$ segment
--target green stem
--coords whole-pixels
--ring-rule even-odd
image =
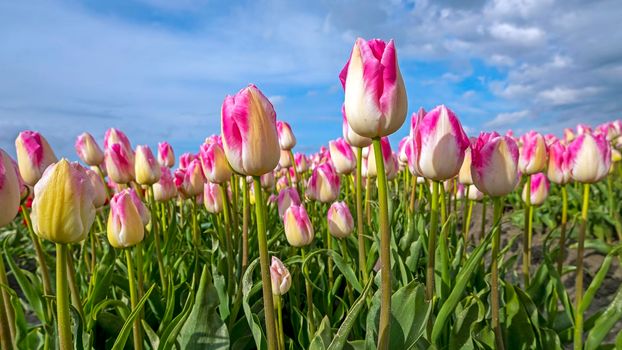
[[[443,182],[439,182],[438,186],[439,186],[440,205],[441,225],[443,225],[446,221],[447,217],[446,198],[446,192],[444,187],[445,187]]]
[[[580,350],[583,348],[583,312],[580,311],[580,306],[582,302],[583,292],[583,269],[584,243],[588,217],[589,196],[590,184],[584,184],[583,199],[581,215],[581,220],[578,241],[576,272],[575,293],[576,298],[575,305],[575,318],[574,341],[574,350]]]
[[[278,337],[279,349],[285,350],[284,334],[283,329],[282,307],[282,297],[281,295],[277,295],[275,296],[276,302],[278,322]]]
[[[135,311],[138,301],[138,297],[136,287],[135,285],[136,281],[134,273],[134,268],[132,263],[131,248],[127,248],[125,251],[128,274],[128,280],[130,292],[130,297],[131,309]],[[133,323],[133,337],[134,349],[138,350],[142,349],[141,319],[141,317],[139,314],[135,319]]]
[[[248,265],[248,225],[250,217],[250,203],[248,183],[245,178],[243,180],[243,206],[242,241],[242,270],[241,275],[243,275]]]
[[[59,348],[62,350],[72,350],[73,348],[69,310],[69,300],[67,272],[67,245],[58,243],[56,245],[56,276],[57,308],[57,318],[59,342]]]
[[[465,186],[463,201],[462,205],[463,215],[463,234],[464,250],[466,251],[467,242],[469,230],[470,220],[469,216],[471,213],[472,206],[472,202],[468,199],[470,188],[470,186],[466,185]]]
[[[614,199],[615,201],[615,190],[613,186],[613,174],[609,174],[607,177],[608,194],[608,198],[609,214],[614,220],[615,224],[615,229],[619,240],[622,240],[622,224],[620,223],[618,211],[617,213]]]
[[[312,339],[315,333],[315,325],[314,318],[312,288],[309,275],[308,270],[307,264],[304,263],[306,258],[305,249],[301,247],[301,257],[303,261],[303,273],[305,280],[305,285],[307,304],[307,317],[309,337],[310,341]]]
[[[388,209],[388,205],[387,182],[381,145],[379,137],[373,139],[374,154],[377,168],[377,178],[378,194],[380,226],[380,251],[381,273],[381,304],[378,334],[378,349],[389,349],[390,335],[391,317],[390,313],[391,309],[391,296],[392,292],[391,279],[391,265],[390,246],[391,232]]]
[[[531,211],[531,175],[527,175],[526,192],[524,218],[523,252],[522,271],[523,272],[524,286],[525,290],[529,285],[530,276],[531,246],[531,226],[532,221],[530,220],[532,216]]]
[[[193,243],[195,247],[195,251],[197,251],[199,247],[199,235],[197,213],[197,199],[195,196],[192,201],[192,221],[193,229],[192,231]]]
[[[502,209],[502,205],[503,197],[493,197],[494,209],[494,223],[492,245],[491,270],[491,305],[492,327],[495,335],[496,349],[503,350],[504,346],[503,338],[499,322],[499,287],[498,264],[497,257],[500,246],[500,241]]]
[[[366,181],[365,202],[365,216],[367,220],[367,226],[371,228],[371,222],[372,218],[370,210],[371,196],[371,181],[372,181],[370,177],[366,177]]]
[[[328,255],[327,260],[328,277],[329,291],[332,291],[334,281],[333,268],[333,263],[332,259],[330,255]],[[327,228],[325,231],[326,232],[326,236],[327,248],[329,251],[333,251],[332,236]],[[329,312],[332,310],[328,310]]]
[[[137,282],[137,291],[138,299],[142,298],[144,294],[143,286],[144,284],[144,279],[143,270],[144,266],[143,261],[143,246],[142,242],[135,245],[136,263],[137,264],[136,268]],[[141,315],[144,311],[143,309]]]
[[[562,275],[563,265],[565,258],[565,245],[567,217],[568,198],[566,185],[563,185],[561,189],[562,195],[562,212],[560,234],[559,245],[560,249],[559,253],[557,270],[560,276]]]
[[[10,297],[8,292],[2,287],[0,287],[1,291],[0,296],[0,307],[4,307],[0,311],[0,344],[3,349],[12,349],[14,340],[16,335],[15,332],[15,325],[14,312],[10,302]],[[0,256],[0,283],[7,287],[9,286],[8,281],[6,276],[6,272],[2,256]]]
[[[76,279],[76,275],[72,253],[71,245],[66,245],[67,263],[67,269],[71,299],[72,301],[72,305],[75,307],[82,319],[84,319],[84,313],[81,300],[80,294],[80,290]]]
[[[269,269],[269,260],[266,234],[265,219],[265,204],[263,200],[263,194],[259,176],[253,176],[255,199],[255,205],[257,224],[258,241],[262,282],[263,295],[266,330],[268,348],[272,350],[276,349],[277,343],[275,323],[273,300],[271,288],[271,281]]]
[[[294,170],[295,177],[296,181],[296,185],[295,186],[297,191],[299,192],[300,198],[303,198],[302,194],[301,194],[299,189],[299,185],[301,182],[300,174],[298,172],[295,161],[295,158],[292,150],[290,150],[289,153],[290,161]]]
[[[226,184],[220,184],[222,201],[223,201],[223,213],[225,224],[225,242],[227,253],[226,260],[227,258],[228,289],[229,296],[233,296],[234,290],[233,261],[233,254],[231,234],[231,229],[229,199],[227,193],[227,189]]]
[[[45,253],[43,250],[38,236],[36,236],[33,229],[32,224],[28,210],[25,205],[21,205],[21,211],[22,215],[27,227],[32,241],[34,246],[42,277],[44,292],[47,295],[52,295],[51,281],[49,275],[49,270],[47,265]]]
[[[357,150],[356,184],[356,200],[357,222],[357,237],[358,249],[359,271],[364,285],[368,284],[367,283],[366,260],[366,253],[364,237],[363,217],[362,198],[362,148],[358,147]]]
[[[438,220],[439,213],[438,208],[439,202],[438,198],[439,194],[439,184],[437,181],[433,181],[432,186],[431,211],[430,210],[431,215],[428,242],[428,258],[426,280],[426,296],[427,300],[432,300],[434,296],[435,258],[435,250]]]
[[[156,251],[156,255],[158,266],[159,273],[163,294],[166,295],[166,290],[167,282],[165,275],[166,271],[164,267],[163,259],[160,242],[160,234],[157,229],[158,219],[157,215],[158,213],[156,209],[157,205],[154,195],[153,186],[150,186],[149,190],[149,195],[151,214],[151,225],[152,235],[154,236],[154,240]]]

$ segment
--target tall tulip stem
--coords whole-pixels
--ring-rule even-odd
[[[526,189],[525,200],[524,223],[523,248],[523,256],[522,267],[524,283],[525,290],[529,285],[530,277],[531,251],[532,231],[532,220],[533,216],[532,211],[533,209],[531,205],[531,175],[527,175]]]
[[[366,253],[364,237],[363,215],[362,198],[362,148],[357,147],[356,179],[356,200],[357,222],[357,236],[358,250],[359,270],[364,285],[368,284],[367,283],[366,260]]]
[[[435,259],[435,250],[438,220],[439,210],[438,208],[439,202],[438,198],[439,194],[439,183],[433,180],[432,187],[431,210],[430,226],[428,238],[428,258],[426,280],[426,296],[427,300],[432,300],[434,295]]]
[[[271,279],[269,269],[269,260],[266,233],[265,218],[265,204],[263,200],[263,194],[259,176],[253,176],[255,199],[255,207],[257,223],[257,227],[259,255],[261,272],[265,320],[268,349],[273,350],[277,349],[277,341],[274,310],[271,283]]]
[[[575,294],[576,298],[575,303],[575,318],[574,341],[574,349],[579,350],[583,349],[582,339],[583,333],[583,312],[580,311],[580,306],[582,302],[583,292],[583,269],[584,243],[588,217],[589,197],[590,185],[586,183],[587,184],[583,184],[583,199],[581,215],[581,220],[578,241],[577,259],[576,268]]]
[[[278,339],[279,349],[285,350],[284,334],[283,329],[282,308],[282,301],[283,297],[280,295],[276,295],[275,298],[276,302],[278,327]]]
[[[132,261],[131,248],[127,248],[129,249],[125,249],[126,261],[128,273],[128,279],[130,294],[130,302],[132,310],[135,310],[138,303],[138,298],[136,286],[136,279],[134,273],[134,267]],[[142,349],[141,318],[139,314],[135,319],[133,323],[133,335],[134,349]]]
[[[389,349],[390,324],[391,296],[392,291],[391,282],[391,267],[390,246],[391,232],[388,209],[388,203],[387,182],[380,138],[373,138],[374,153],[377,169],[377,178],[380,226],[380,251],[381,273],[381,304],[378,337],[378,349]]]
[[[234,284],[233,267],[234,264],[233,259],[233,245],[231,237],[232,232],[231,231],[230,212],[229,199],[227,187],[225,182],[225,184],[220,184],[221,189],[221,193],[223,204],[223,213],[225,224],[225,241],[227,253],[227,258],[228,289],[229,295],[233,295]]]
[[[151,229],[154,240],[156,251],[156,255],[161,285],[164,291],[166,291],[166,286],[167,286],[165,274],[165,270],[163,260],[160,241],[160,232],[158,232],[158,218],[157,203],[154,196],[153,186],[150,186],[149,191],[149,205],[151,212]],[[164,227],[162,224],[162,228]]]
[[[562,212],[560,232],[559,247],[558,265],[557,267],[558,273],[561,277],[565,256],[565,240],[567,220],[567,213],[568,201],[567,188],[564,184],[561,189],[562,197]]]
[[[499,286],[498,265],[497,256],[499,251],[500,243],[501,220],[502,214],[502,205],[503,197],[493,197],[494,207],[494,223],[492,243],[491,272],[491,305],[492,327],[495,334],[496,349],[500,350],[504,350],[504,344],[499,322]]]
[[[243,276],[247,266],[248,266],[248,224],[250,217],[250,204],[248,182],[243,178],[243,211],[242,234],[242,268],[241,275]]]
[[[56,267],[57,319],[59,342],[59,346],[61,350],[72,350],[73,348],[69,310],[69,297],[67,271],[67,245],[58,243],[56,245]]]
[[[314,317],[313,304],[312,287],[311,282],[309,279],[307,263],[306,265],[304,262],[306,260],[305,253],[305,249],[301,247],[301,257],[303,261],[303,274],[305,279],[305,286],[307,305],[307,320],[308,326],[309,338],[312,339],[315,333],[315,326]]]

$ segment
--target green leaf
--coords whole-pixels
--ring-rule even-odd
[[[589,350],[596,349],[602,342],[614,326],[622,316],[622,285],[618,290],[614,299],[600,316],[596,320],[594,326],[588,334],[584,349]]]
[[[587,289],[579,307],[579,312],[584,313],[588,310],[591,303],[598,289],[599,289],[605,278],[613,261],[613,255],[610,254],[605,257],[597,273]]]
[[[157,334],[145,320],[141,320],[142,325],[146,335],[147,335],[149,341],[151,346],[151,349],[157,349],[159,346],[160,340]]]
[[[177,337],[183,326],[185,321],[188,317],[194,302],[194,290],[195,280],[193,279],[186,301],[182,310],[180,314],[175,317],[166,327],[162,333],[160,337],[160,344],[159,349],[164,350],[172,349],[176,341]]]
[[[513,349],[532,349],[536,348],[536,338],[529,317],[520,300],[518,294],[512,285],[506,282],[505,287],[505,319],[503,323],[504,337],[507,344],[512,344]]]
[[[132,330],[132,326],[134,321],[138,316],[141,312],[144,305],[148,298],[155,288],[155,283],[144,295],[136,306],[136,307],[130,314],[126,320],[111,350],[122,350],[125,346],[127,339],[129,335]]]
[[[332,331],[329,320],[327,316],[325,316],[319,326],[313,338],[309,347],[309,350],[323,350],[327,348],[327,344],[329,344],[331,340],[332,336]]]
[[[452,328],[449,346],[450,349],[474,349],[474,345],[471,337],[471,333],[474,325],[480,323],[484,319],[486,311],[482,302],[476,296],[469,296],[463,300],[464,308],[459,305],[456,311],[456,320]]]
[[[252,282],[253,271],[259,263],[259,259],[257,258],[250,263],[243,277],[243,306],[244,312],[255,341],[255,344],[259,350],[268,348],[267,347],[266,339],[257,316],[252,313],[249,303],[250,295],[253,288],[253,280]]]
[[[414,345],[422,335],[426,327],[428,318],[431,314],[432,304],[425,300],[425,286],[415,281],[413,281],[401,288],[391,296],[391,310],[392,322],[390,332],[390,344],[391,348],[402,349],[407,349]]]
[[[36,279],[27,271],[25,271],[18,267],[10,254],[5,254],[6,259],[10,269],[24,295],[25,298],[29,305],[42,323],[46,323],[46,314],[42,296],[43,293],[32,281]],[[5,240],[4,251],[6,251],[6,244],[7,240]],[[28,279],[27,274],[32,277]]]

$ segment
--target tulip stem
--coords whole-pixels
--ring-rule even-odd
[[[409,212],[410,214],[414,214],[415,206],[415,200],[417,192],[417,177],[412,175],[411,180],[412,184],[410,185],[411,187],[410,195]],[[407,172],[410,170],[406,169],[405,171]]]
[[[59,348],[62,350],[72,350],[73,348],[69,310],[69,300],[67,272],[67,244],[56,243],[56,277],[57,309],[57,318],[59,341]]]
[[[522,268],[524,280],[524,287],[525,289],[529,286],[530,274],[531,249],[532,224],[531,191],[531,175],[527,175],[527,181],[525,186],[526,192],[525,200],[524,223],[523,248],[523,257]]]
[[[327,259],[328,279],[329,287],[329,291],[332,291],[334,281],[333,268],[333,263],[332,259],[330,255],[328,255]],[[326,236],[327,248],[329,251],[333,251],[333,247],[332,236],[330,233],[328,229],[326,231]],[[331,310],[329,309],[329,314]]]
[[[220,184],[222,201],[223,203],[223,213],[225,224],[225,241],[227,253],[226,260],[227,258],[228,290],[229,295],[233,296],[234,289],[233,264],[233,255],[231,233],[230,211],[229,202],[229,198],[227,194],[227,188],[226,184]]]
[[[278,339],[279,349],[281,350],[285,350],[284,334],[283,329],[282,308],[282,296],[280,295],[275,295],[276,304],[278,321]]]
[[[67,269],[70,292],[72,304],[76,309],[83,320],[84,318],[84,313],[80,296],[80,290],[77,284],[74,263],[72,254],[72,250],[70,245],[66,245],[67,263]]]
[[[583,313],[580,307],[582,303],[583,291],[583,269],[584,243],[588,217],[589,195],[590,189],[590,185],[586,183],[584,186],[580,228],[579,232],[576,269],[577,277],[576,275],[575,294],[576,298],[575,303],[575,318],[574,341],[574,349],[579,350],[583,348],[582,340],[583,332]]]
[[[134,269],[132,261],[131,248],[127,248],[125,251],[127,267],[128,275],[128,280],[130,293],[130,297],[131,309],[135,311],[138,301],[137,291],[135,285],[136,281],[134,273]],[[135,319],[133,323],[133,337],[134,349],[138,350],[142,349],[141,318],[139,314]]]
[[[503,197],[493,197],[494,209],[494,223],[492,243],[491,272],[491,305],[492,327],[495,335],[496,349],[500,350],[504,350],[504,344],[499,322],[499,287],[498,264],[497,257],[500,246],[500,233],[501,229],[502,205]]]
[[[365,216],[367,220],[367,226],[371,226],[372,217],[370,212],[371,194],[371,179],[368,177],[366,177],[366,181],[365,202]]]
[[[426,280],[426,296],[427,300],[432,300],[434,296],[435,260],[435,248],[439,213],[438,208],[439,202],[438,198],[439,194],[439,183],[436,181],[432,181],[432,192],[430,216],[430,224],[428,240],[428,258]]]
[[[356,200],[357,222],[357,237],[358,249],[359,271],[364,285],[368,284],[367,283],[366,260],[366,253],[364,237],[363,217],[362,200],[362,148],[357,146],[356,181]]]
[[[481,222],[479,240],[480,242],[484,239],[485,235],[486,216],[487,214],[487,199],[485,196],[482,200]]]
[[[389,349],[390,336],[391,306],[391,296],[392,292],[391,281],[391,265],[390,246],[391,232],[388,209],[388,205],[387,182],[380,138],[376,137],[372,141],[374,149],[374,153],[377,169],[377,179],[380,226],[380,251],[381,273],[381,304],[378,337],[378,349]]]
[[[198,250],[199,244],[199,239],[197,211],[197,199],[195,196],[192,201],[192,217],[193,231],[192,229],[193,237],[193,243],[195,247],[195,250]]]
[[[166,281],[164,264],[163,259],[160,242],[160,234],[157,229],[158,220],[157,217],[157,203],[154,195],[153,186],[150,186],[148,192],[149,190],[149,197],[151,213],[151,230],[154,237],[154,241],[156,248],[156,256],[158,265],[159,273],[162,289],[166,296],[166,289],[167,285]]]
[[[469,196],[470,186],[466,185],[464,191],[463,203],[462,207],[463,213],[463,237],[464,251],[466,251],[467,242],[469,230],[470,221],[470,217],[472,210],[472,202],[468,198]]]
[[[248,183],[244,177],[243,180],[243,206],[242,241],[242,268],[241,275],[243,276],[245,272],[248,265],[248,224],[250,217],[250,204]]]
[[[273,301],[271,286],[271,279],[269,269],[269,261],[265,222],[265,204],[263,198],[263,194],[259,176],[253,176],[254,189],[255,195],[255,206],[257,225],[259,255],[262,280],[262,284],[264,307],[266,330],[268,349],[272,350],[276,350],[277,342]]]
[[[298,171],[296,165],[295,158],[292,150],[289,150],[289,153],[290,161],[294,170],[295,180],[296,178],[296,183],[295,187],[301,198],[303,197],[301,193],[300,194],[299,186],[297,186],[301,183]]]
[[[560,232],[559,246],[560,248],[558,259],[558,264],[557,269],[560,276],[562,275],[563,265],[565,258],[565,247],[567,216],[568,198],[566,185],[563,185],[561,189],[562,197],[562,212]]]
[[[447,218],[446,196],[446,193],[444,183],[440,182],[439,183],[439,187],[440,207],[440,212],[441,224],[442,226],[445,222]]]
[[[315,333],[315,325],[314,318],[312,288],[309,275],[308,270],[307,264],[305,264],[306,256],[304,248],[301,248],[301,257],[303,261],[303,273],[305,280],[305,285],[307,304],[307,319],[309,336],[309,340],[311,340]]]
[[[16,335],[14,310],[13,309],[10,302],[10,294],[2,287],[0,287],[2,290],[0,294],[0,307],[4,308],[0,312],[0,346],[4,349],[12,349],[13,341]],[[0,256],[0,283],[7,287],[9,286],[8,281],[6,276],[6,272],[2,256]]]

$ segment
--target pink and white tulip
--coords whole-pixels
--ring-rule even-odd
[[[153,185],[154,197],[156,201],[160,202],[164,202],[174,198],[177,196],[177,188],[175,185],[174,178],[169,168],[165,166],[160,167],[161,172],[161,176],[158,182]]]
[[[576,138],[568,147],[570,155],[569,164],[570,162],[570,171],[572,179],[581,183],[595,183],[606,177],[611,165],[611,147],[609,143],[603,135],[598,135],[594,136],[588,133],[584,133]]]
[[[571,171],[570,160],[570,154],[567,146],[564,145],[561,141],[557,141],[549,146],[549,158],[547,172],[548,179],[552,182],[561,185],[567,184],[571,178],[570,169]]]
[[[0,228],[10,223],[16,217],[20,203],[20,185],[17,170],[14,168],[13,161],[10,157],[4,150],[0,149]]]
[[[90,166],[98,166],[103,163],[104,159],[104,153],[95,140],[91,134],[85,132],[77,137],[75,144],[75,149],[80,159],[86,164]]]
[[[492,197],[503,196],[512,192],[515,188],[519,180],[518,171],[518,160],[519,154],[517,145],[513,139],[506,136],[501,136],[495,132],[490,133],[481,133],[477,140],[472,146],[471,154],[472,158],[471,173],[474,184],[480,191]]]
[[[521,137],[522,146],[519,151],[519,170],[525,175],[531,175],[545,170],[548,158],[548,152],[546,143],[544,138],[541,134],[534,131],[530,131]]]
[[[395,165],[389,163],[393,162],[391,146],[388,137],[383,137],[380,141],[382,153],[383,160],[385,168],[385,173],[389,174],[389,170]],[[367,173],[366,173],[368,177],[377,177],[377,172],[375,152],[373,147],[369,147],[369,152],[367,158],[366,164],[367,168]]]
[[[340,174],[348,174],[352,173],[355,168],[356,170],[356,157],[353,152],[349,144],[342,138],[338,138],[337,140],[333,140],[329,142],[330,157],[337,173]]]
[[[314,236],[314,230],[304,206],[291,205],[285,212],[283,217],[285,234],[289,244],[295,247],[303,247],[312,243]]]
[[[292,187],[288,187],[281,190],[278,194],[276,199],[278,210],[279,216],[282,217],[288,208],[293,205],[301,205],[300,197],[296,189]]]
[[[354,222],[350,210],[345,202],[334,202],[328,210],[327,215],[328,228],[331,235],[337,238],[344,238],[351,234],[354,228]]]
[[[133,180],[135,175],[134,162],[134,156],[131,150],[129,150],[119,143],[108,144],[105,150],[105,164],[108,176],[112,181],[118,184],[126,184]]]
[[[136,151],[134,168],[136,183],[143,185],[152,185],[160,179],[161,173],[160,166],[150,148],[145,145],[138,145]]]
[[[174,152],[172,146],[167,142],[166,141],[158,143],[158,161],[160,165],[168,168],[172,168],[175,163],[175,157]]]
[[[20,133],[15,141],[17,160],[20,173],[23,180],[28,186],[33,186],[37,183],[48,166],[57,161],[56,156],[45,138],[38,132],[28,130]]]
[[[271,262],[270,271],[272,290],[273,295],[284,295],[289,290],[291,286],[292,280],[290,273],[283,263],[278,258],[273,256]]]
[[[220,184],[229,180],[232,176],[232,172],[227,161],[224,151],[221,145],[217,143],[204,143],[200,148],[199,157],[204,175],[209,182]]]
[[[208,212],[215,214],[222,212],[223,208],[222,190],[220,185],[215,183],[207,182],[204,186],[204,199],[203,203]]]
[[[295,147],[296,143],[296,139],[290,126],[287,122],[283,121],[277,121],[276,125],[279,143],[281,150],[289,151]]]
[[[126,189],[114,195],[110,202],[110,212],[107,225],[107,236],[111,245],[116,248],[126,248],[131,247],[141,242],[144,238],[144,234],[145,220],[140,212],[146,209],[140,200],[137,202],[135,198],[132,194],[134,190]]]
[[[345,106],[342,106],[342,112],[343,120],[342,127],[343,137],[350,146],[362,148],[369,146],[372,142],[371,138],[365,137],[358,134],[351,128],[348,122],[345,112]]]
[[[92,186],[93,190],[93,203],[95,208],[99,208],[103,206],[108,198],[106,187],[106,185],[99,174],[91,169],[86,169],[86,173]]]
[[[332,202],[338,198],[340,187],[340,180],[338,175],[330,163],[323,163],[314,169],[308,182],[307,191],[307,196],[312,199],[325,203]]]
[[[548,196],[550,185],[548,179],[544,173],[538,173],[532,175],[531,181],[530,194],[530,204],[536,206],[542,205]],[[527,184],[526,182],[524,188],[523,186],[522,197],[523,201],[526,202],[527,196]]]

